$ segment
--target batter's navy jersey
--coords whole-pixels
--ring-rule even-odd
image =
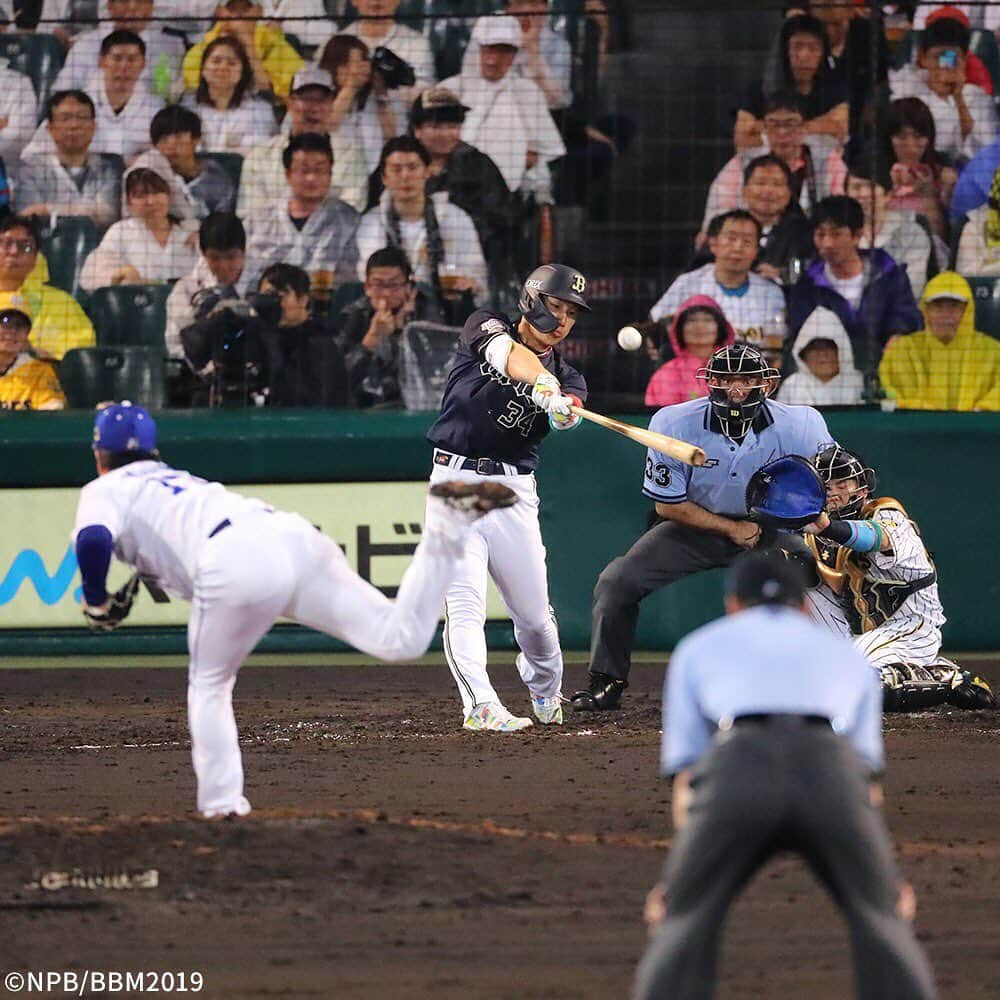
[[[770,460],[789,455],[798,455],[810,460],[822,448],[832,443],[832,437],[822,416],[815,408],[801,405],[789,405],[770,400],[765,401],[742,443],[737,444],[723,434],[721,426],[712,411],[708,397],[661,408],[650,420],[649,429],[697,445],[705,451],[707,460],[703,467],[692,467],[652,449],[648,450],[643,483],[643,493],[657,502],[667,504],[691,501],[715,514],[740,519],[746,518],[745,491],[751,476]]]
[[[532,386],[498,374],[484,357],[484,350],[496,336],[507,334],[516,342],[521,342],[515,326],[506,316],[487,310],[477,310],[467,320],[460,337],[456,359],[448,378],[440,414],[426,436],[432,444],[446,451],[472,458],[490,458],[518,466],[525,471],[537,469],[540,442],[550,431],[548,416],[531,401]],[[554,349],[538,356],[541,364],[558,379],[565,392],[586,400],[587,391],[583,376],[563,360]]]

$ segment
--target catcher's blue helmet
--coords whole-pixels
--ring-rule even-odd
[[[752,520],[791,530],[797,530],[816,520],[825,507],[826,499],[825,486],[813,465],[802,456],[790,455],[768,462],[752,476],[746,490],[746,502],[748,517]]]

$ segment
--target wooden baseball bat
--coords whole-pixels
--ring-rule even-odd
[[[605,428],[616,432],[641,444],[692,466],[703,466],[706,460],[706,454],[702,449],[687,442],[616,420],[574,405],[569,410],[574,414]]]

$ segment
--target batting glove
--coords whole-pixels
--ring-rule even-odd
[[[538,408],[550,415],[557,413],[565,416],[569,416],[569,407],[572,401],[566,396],[562,395],[560,383],[554,376],[547,372],[543,372],[535,380],[532,392],[532,400]]]
[[[138,574],[134,574],[123,587],[110,596],[109,600],[99,607],[83,606],[83,613],[91,632],[109,632],[118,628],[128,615],[131,610],[139,589],[140,579]]]
[[[551,428],[556,431],[568,430],[576,427],[581,423],[583,418],[578,415],[571,413],[562,414],[555,412],[549,413],[549,423]],[[582,407],[582,400],[575,395],[569,394],[563,398],[568,399],[572,406]]]

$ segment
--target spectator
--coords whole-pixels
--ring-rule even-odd
[[[441,298],[455,298],[468,293],[477,301],[483,301],[488,290],[486,265],[474,224],[465,212],[450,203],[445,192],[427,196],[425,189],[431,157],[414,137],[402,136],[389,141],[384,148],[380,172],[385,189],[378,206],[365,213],[358,231],[358,253],[364,261],[378,249],[386,245],[400,248],[406,255],[416,280],[429,283]]]
[[[418,91],[434,83],[435,78],[433,58],[427,38],[421,33],[394,20],[401,0],[355,0],[354,5],[360,17],[345,28],[344,33],[359,37],[374,55],[382,48],[388,49],[412,68],[415,78],[414,85],[397,88],[395,94],[400,103],[396,110],[398,115],[410,104]]]
[[[954,161],[970,159],[981,149],[993,142],[996,136],[996,112],[992,99],[981,88],[965,82],[965,64],[970,38],[969,28],[952,18],[943,18],[927,26],[920,39],[917,67],[909,66],[891,76],[893,98],[918,97],[929,107],[935,123],[937,150]]]
[[[702,230],[696,239],[696,246],[703,246],[707,237],[707,225],[719,214],[743,206],[742,195],[743,176],[750,161],[769,152],[783,160],[791,172],[793,198],[808,216],[821,199],[831,194],[842,194],[847,169],[840,154],[826,138],[805,135],[805,120],[798,97],[792,91],[781,91],[770,95],[764,106],[764,145],[744,151],[731,158],[716,177],[711,186],[706,204]]]
[[[28,348],[32,324],[30,307],[26,299],[18,293],[2,292],[0,296],[0,410],[59,410],[65,408],[66,402],[52,364],[32,358]]]
[[[792,90],[798,95],[805,122],[806,135],[826,136],[839,147],[846,142],[849,134],[849,92],[843,80],[835,77],[829,67],[829,44],[823,23],[807,14],[788,17],[783,25],[779,43],[782,60],[779,88]],[[737,114],[734,137],[737,152],[761,145],[763,138],[763,121],[766,105],[763,80],[752,85]]]
[[[650,407],[662,407],[708,395],[707,380],[697,378],[715,349],[735,343],[734,331],[714,299],[704,295],[695,295],[681,303],[669,327],[669,343],[673,354],[673,358],[653,373],[645,392],[645,406]]]
[[[0,220],[0,293],[18,293],[26,300],[32,319],[30,345],[34,355],[41,360],[60,360],[69,349],[95,346],[96,339],[92,324],[76,301],[66,293],[48,284],[38,282],[31,277],[39,261],[37,237],[31,219],[17,216],[10,216]]]
[[[442,86],[456,94],[460,101],[470,109],[463,123],[461,138],[490,157],[499,168],[510,191],[532,193],[542,200],[551,200],[550,163],[565,154],[565,147],[548,110],[544,94],[534,82],[511,71],[521,45],[521,30],[517,20],[508,15],[479,17],[472,32],[462,73],[443,82]]]
[[[972,210],[965,225],[962,229],[957,251],[956,270],[962,274],[976,276],[1000,276],[1000,171],[998,171],[990,199],[986,204]]]
[[[97,129],[93,147],[94,151],[117,154],[128,162],[138,153],[149,148],[149,124],[153,116],[163,105],[163,101],[136,85],[145,67],[145,44],[139,36],[130,31],[116,30],[105,36],[101,44],[99,62],[100,74],[92,78],[88,91],[96,110]]]
[[[864,401],[864,376],[856,369],[851,342],[838,316],[829,309],[817,307],[803,324],[792,345],[791,352],[797,364],[797,370],[785,379],[778,392],[779,401],[789,404],[816,406],[834,406],[861,405]]]
[[[957,179],[949,204],[949,220],[954,223],[959,222],[989,200],[996,172],[1000,165],[1000,138],[980,151],[963,168]]]
[[[17,199],[23,216],[87,216],[102,230],[119,218],[121,209],[121,167],[111,158],[91,150],[96,130],[96,116],[93,101],[80,89],[54,92],[46,104],[46,128],[53,146],[53,151],[24,157],[18,167]]]
[[[370,54],[367,45],[356,36],[341,33],[330,39],[324,48],[319,61],[320,68],[328,73],[333,85],[333,100],[330,130],[363,152],[367,175],[376,172],[383,145],[397,134],[396,117],[388,99],[384,82],[380,74],[373,74]]]
[[[925,217],[935,235],[941,238],[948,237],[947,209],[956,180],[956,171],[944,162],[937,150],[934,119],[926,104],[917,97],[894,100],[889,107],[884,130],[886,160],[890,165],[891,188],[889,208],[913,211]]]
[[[277,133],[277,126],[272,106],[266,101],[254,95],[253,70],[245,49],[237,38],[229,35],[220,35],[205,46],[200,64],[197,86],[193,94],[185,95],[184,104],[199,113],[203,131],[201,147],[206,152],[244,152]]]
[[[333,156],[328,136],[305,132],[291,138],[282,156],[290,195],[283,201],[258,210],[247,219],[248,246],[246,271],[250,282],[256,281],[266,268],[275,263],[291,263],[311,273],[317,298],[328,294],[335,280],[354,281],[357,268],[357,244],[358,212],[330,194]]]
[[[913,212],[889,207],[889,178],[880,164],[873,165],[870,158],[863,153],[850,163],[845,193],[861,205],[864,215],[863,235],[859,244],[860,249],[880,248],[890,255],[897,264],[905,267],[915,301],[919,298],[928,279],[937,273],[942,262],[947,262],[947,253],[943,247],[940,256],[927,220]]]
[[[4,64],[0,66],[0,157],[8,164],[16,164],[33,135],[38,117],[38,103],[32,83],[28,76],[13,70]]]
[[[188,50],[183,63],[183,76],[186,89],[192,91],[198,89],[201,79],[201,64],[209,44],[219,37],[228,36],[235,39],[243,48],[251,67],[254,91],[271,91],[280,98],[287,97],[293,77],[304,65],[303,60],[285,38],[279,26],[262,17],[263,11],[260,5],[252,0],[226,0],[215,8],[216,23],[203,38]]]
[[[286,33],[295,36],[302,45],[319,49],[329,37],[333,25],[323,0],[270,0],[265,5],[265,16],[278,22]],[[339,13],[347,4],[337,3],[336,8]],[[281,22],[286,17],[288,22]]]
[[[153,170],[140,167],[128,171],[125,178],[125,193],[128,217],[110,227],[98,247],[88,255],[80,276],[80,284],[87,291],[110,285],[162,282],[180,278],[190,266],[192,237],[169,216],[170,188],[167,180]]]
[[[817,307],[824,307],[836,315],[850,338],[857,367],[867,375],[873,374],[884,347],[892,337],[919,329],[921,318],[906,273],[885,251],[879,249],[859,250],[864,226],[864,213],[858,202],[846,196],[829,196],[818,205],[813,217],[815,245],[819,255],[789,292],[789,324],[793,337],[797,337],[805,322]]]
[[[929,282],[920,303],[924,319],[923,328],[916,333],[898,340],[888,346],[878,369],[885,393],[903,409],[1000,411],[1000,344],[990,336],[975,330],[974,301],[968,282],[956,272],[944,271]]]
[[[245,218],[288,197],[288,188],[283,160],[284,151],[290,139],[303,134],[312,133],[328,136],[334,156],[332,181],[334,192],[340,199],[359,211],[365,207],[367,198],[368,172],[360,146],[354,143],[352,135],[335,128],[333,120],[334,93],[328,73],[315,67],[307,67],[296,74],[288,102],[288,134],[279,134],[265,143],[255,146],[244,161],[238,198],[237,214]]]
[[[363,296],[348,305],[338,317],[338,339],[345,354],[352,396],[355,406],[364,407],[400,403],[399,361],[402,330],[409,321],[444,323],[445,317],[438,302],[414,282],[410,264],[405,253],[397,247],[385,247],[371,254],[367,261]]]
[[[920,32],[929,24],[944,17],[949,17],[955,19],[971,32],[970,12],[976,17],[978,27],[985,27],[988,22],[998,23],[997,15],[989,8],[974,7],[964,4],[918,4],[914,21],[914,30]],[[989,71],[981,59],[970,51],[966,57],[966,82],[979,86],[988,94],[993,95],[993,82]]]
[[[78,34],[70,49],[65,62],[55,81],[55,90],[79,90],[88,88],[98,65],[102,42],[113,31],[124,30],[138,35],[144,43],[146,61],[136,83],[139,88],[166,101],[177,97],[182,89],[181,64],[184,57],[184,46],[180,38],[164,31],[162,23],[152,21],[154,14],[154,0],[108,0],[107,7],[112,23],[103,22],[96,27]]]
[[[224,169],[212,159],[198,159],[195,151],[201,137],[201,120],[193,110],[177,105],[171,105],[155,114],[150,126],[150,134],[154,148],[136,159],[132,167],[147,167],[167,180],[170,190],[170,214],[185,223],[202,218],[213,212],[231,212],[235,207],[236,192],[232,181]]]
[[[752,272],[751,267],[758,253],[761,231],[759,222],[748,211],[737,209],[718,216],[709,226],[708,243],[715,260],[693,271],[680,275],[650,310],[650,318],[656,322],[676,315],[684,302],[695,295],[706,295],[718,303],[738,339],[758,344],[775,324],[784,324],[785,300],[781,288],[776,284]]]
[[[546,0],[507,0],[506,12],[517,19],[522,33],[522,44],[514,63],[514,70],[534,82],[542,91],[550,109],[554,111],[567,107],[572,99],[571,83],[572,51],[566,36],[553,31],[549,23],[549,10]]]
[[[200,253],[193,269],[176,283],[167,299],[165,338],[168,356],[181,359],[184,355],[180,331],[194,321],[196,296],[207,289],[224,289],[229,297],[241,297],[245,290],[244,272],[246,243],[245,229],[239,218],[233,214],[213,213],[202,220],[198,237]]]

